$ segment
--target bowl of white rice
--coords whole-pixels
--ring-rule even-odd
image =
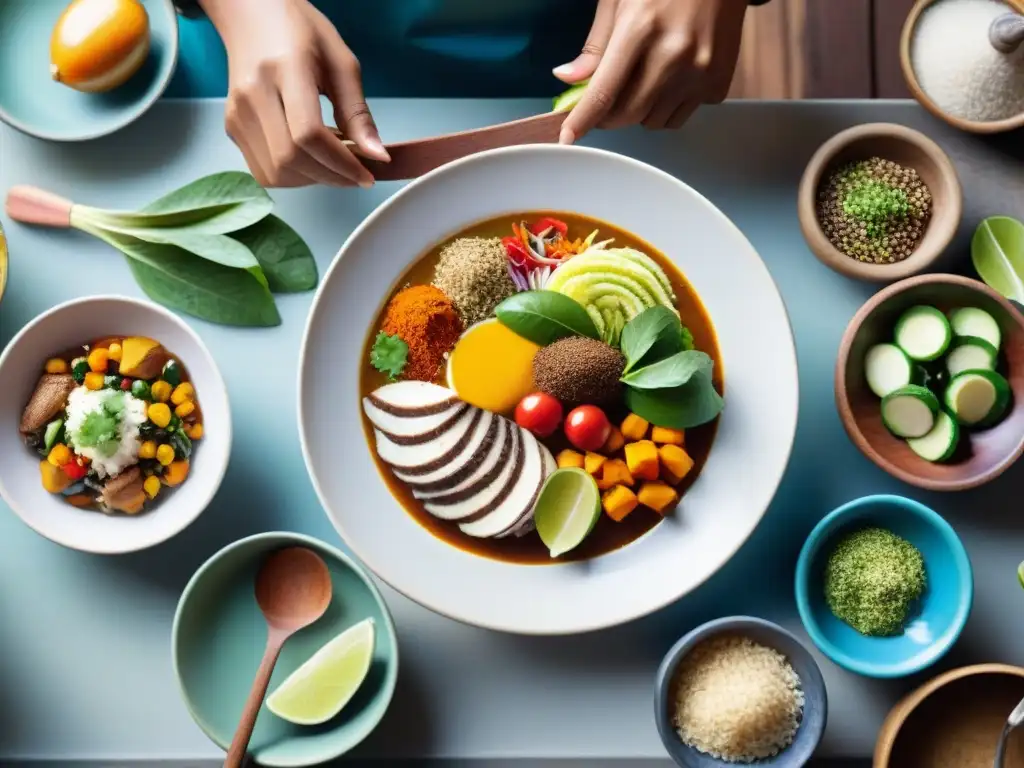
[[[655,698],[656,725],[666,750],[677,765],[687,768],[713,768],[740,763],[777,768],[798,768],[810,761],[824,731],[827,718],[827,695],[822,675],[812,656],[796,637],[778,625],[758,618],[737,616],[718,619],[699,626],[679,640],[666,655],[658,671]]]

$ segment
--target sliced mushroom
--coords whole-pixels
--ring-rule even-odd
[[[133,466],[106,481],[101,497],[103,503],[109,508],[131,514],[136,514],[141,510],[145,502],[144,479],[139,466]]]
[[[64,409],[69,394],[77,386],[71,374],[44,374],[39,380],[31,397],[22,414],[19,430],[23,434],[28,434],[41,429],[52,419]]]

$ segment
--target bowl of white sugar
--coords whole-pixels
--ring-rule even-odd
[[[930,112],[958,129],[974,133],[995,133],[1024,128],[1024,0],[918,0],[905,22],[901,42],[901,61],[904,77],[913,96]]]
[[[677,642],[665,657],[658,671],[655,698],[655,721],[664,746],[676,764],[685,768],[713,768],[738,763],[749,763],[776,768],[799,768],[810,761],[824,730],[827,718],[827,696],[823,678],[813,657],[794,635],[777,625],[759,618],[738,616],[718,619],[697,627]]]

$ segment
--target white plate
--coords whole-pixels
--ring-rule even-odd
[[[645,615],[686,595],[725,564],[756,527],[773,497],[789,459],[797,422],[798,386],[794,342],[784,304],[763,262],[741,232],[702,196],[673,177],[632,159],[593,149],[547,145],[492,150],[446,166],[408,185],[369,216],[344,244],[322,282],[310,314],[299,365],[298,400],[300,435],[306,464],[327,515],[354,553],[388,585],[432,610],[464,622],[503,631],[533,634],[564,634],[604,628]],[[398,505],[379,475],[363,432],[359,396],[360,355],[371,324],[403,271],[429,248],[474,222],[503,214],[531,210],[570,210],[621,226],[665,253],[688,278],[705,304],[717,333],[724,364],[725,407],[709,459],[675,514],[628,547],[582,564],[515,565],[467,553],[432,536]]]

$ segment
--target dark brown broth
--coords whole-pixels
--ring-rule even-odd
[[[363,416],[364,433],[380,474],[392,494],[418,523],[442,540],[465,551],[489,558],[515,563],[534,564],[585,560],[614,551],[634,541],[657,525],[663,518],[651,509],[639,506],[620,523],[602,514],[592,532],[579,547],[554,561],[536,533],[531,533],[521,538],[479,539],[467,536],[454,524],[433,517],[380,459],[374,450],[373,425]],[[712,323],[696,292],[679,270],[662,254],[649,244],[626,231],[601,221],[574,213],[535,211],[489,219],[459,232],[431,249],[405,272],[397,282],[395,292],[406,285],[430,283],[443,245],[458,237],[502,237],[511,234],[511,224],[552,215],[568,223],[570,238],[585,237],[595,228],[600,230],[598,239],[615,238],[612,247],[632,247],[647,254],[661,266],[672,283],[682,321],[692,332],[696,348],[708,353],[715,362],[714,383],[719,392],[723,392],[723,376],[721,356]],[[696,479],[708,458],[717,427],[716,421],[686,431],[686,449],[696,465],[678,488],[681,497]],[[360,385],[362,397],[388,382],[385,377],[369,364],[369,352],[383,319],[383,309],[371,326],[363,349]],[[554,454],[569,445],[560,435],[544,441]],[[608,411],[609,418],[617,425],[625,414],[624,410],[618,413]],[[680,514],[685,506],[684,500],[673,514]],[[445,386],[444,376],[436,382]]]

